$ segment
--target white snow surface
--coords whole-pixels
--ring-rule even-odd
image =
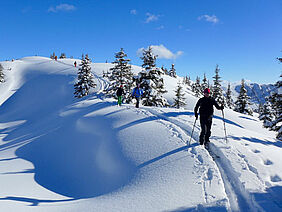
[[[240,114],[228,109],[224,109],[227,137],[226,144],[222,112],[216,110],[213,121],[210,151],[198,144],[200,129],[200,122],[196,121],[194,132],[189,145],[195,119],[193,109],[197,100],[189,89],[185,89],[187,105],[183,109],[146,107],[142,106],[138,110],[134,105],[124,104],[119,108],[114,99],[104,97],[102,91],[107,85],[107,81],[102,78],[103,72],[108,70],[113,64],[92,64],[92,69],[97,85],[91,95],[78,100],[73,95],[77,69],[73,65],[75,59],[62,59],[57,61],[42,57],[27,57],[19,60],[2,62],[6,81],[0,85],[0,211],[126,211],[278,211],[282,211],[282,142],[275,139],[275,134],[263,128],[261,122],[255,117]],[[164,96],[172,103],[177,82],[183,79],[164,76],[167,92]],[[133,66],[136,75],[141,67]]]

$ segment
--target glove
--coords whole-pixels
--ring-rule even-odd
[[[224,109],[224,105],[222,105],[220,109],[223,110]]]
[[[197,120],[198,118],[198,113],[195,113],[195,116]]]

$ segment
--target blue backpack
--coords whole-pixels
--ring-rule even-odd
[[[132,95],[133,97],[140,98],[143,94],[143,90],[141,88],[135,87],[133,90]]]

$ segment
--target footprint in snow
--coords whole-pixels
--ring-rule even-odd
[[[212,180],[213,178],[213,171],[210,167],[207,172],[206,180],[207,179],[208,180]]]
[[[271,160],[267,159],[268,160],[264,160],[264,165],[272,165],[273,163]]]
[[[271,176],[270,178],[272,182],[278,182],[282,181],[280,177],[277,175],[273,175],[275,176]]]
[[[242,154],[238,153],[238,156],[242,158],[245,158],[246,156]]]
[[[201,155],[198,155],[197,157],[200,163],[203,163],[203,159]]]
[[[251,151],[255,152],[253,153],[260,153],[260,151],[256,149]]]
[[[197,155],[197,152],[195,148],[193,147],[192,146],[190,153],[194,154],[192,155]]]
[[[169,130],[170,131],[172,136],[175,137],[179,137],[179,134],[175,128],[174,129],[172,125],[168,125],[170,126],[167,126]]]

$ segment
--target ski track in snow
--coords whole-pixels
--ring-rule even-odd
[[[264,211],[255,201],[238,178],[238,174],[234,171],[229,161],[219,149],[215,145],[211,143],[209,152],[207,149],[207,151],[212,159],[215,163],[221,175],[229,202],[231,211],[244,211],[240,209],[251,211]],[[163,111],[149,108],[146,108],[147,112],[145,112],[148,116],[147,111],[149,111],[152,115],[157,117],[162,120],[164,120],[169,123],[168,128],[175,128],[174,130],[179,132],[179,128],[183,132],[188,136],[192,133],[192,127],[174,119],[169,118],[164,115],[160,114]],[[207,204],[208,202],[208,198],[207,185],[208,181],[212,179],[213,175],[213,171],[210,167],[205,172],[206,176],[203,177],[204,182],[202,187],[203,187],[204,198]],[[243,157],[238,153],[239,158],[243,159],[245,164],[251,172],[253,172],[262,183],[264,183],[262,179],[259,176],[256,168],[249,164],[247,159]],[[191,153],[197,155],[198,165],[202,165],[204,161],[201,155],[197,153],[193,146]],[[198,138],[198,134],[194,132],[193,137],[192,137],[195,143]],[[183,139],[183,136],[179,137],[188,145],[188,140]],[[260,151],[254,149],[253,153],[259,153]],[[219,156],[219,158],[213,156]]]
[[[101,99],[103,94],[100,94],[107,88],[108,84],[104,78],[100,76],[95,72],[95,67],[94,69],[92,65],[91,69],[92,68],[91,74],[92,73],[94,77],[94,79],[98,80],[96,82],[97,86],[94,88],[96,89],[94,89],[97,94],[96,96]],[[66,63],[61,61],[57,61],[51,60],[52,61],[48,61],[46,62],[51,62],[53,61],[64,65],[69,67],[69,69],[74,68],[72,69],[77,69],[77,71],[79,67],[75,67],[71,64]],[[60,72],[65,70],[67,69],[62,69],[64,70],[60,70]],[[38,64],[33,64],[36,65],[41,63],[36,63]]]
[[[246,189],[243,183],[239,180],[239,174],[233,169],[229,156],[224,154],[220,147],[215,146],[212,142],[210,145],[210,149],[198,148],[190,144],[193,143],[197,143],[200,129],[199,127],[195,127],[191,142],[189,143],[192,133],[193,123],[182,118],[171,118],[165,115],[165,111],[159,108],[142,107],[137,109],[133,106],[126,106],[127,109],[130,109],[137,113],[150,117],[155,116],[157,121],[165,126],[171,134],[170,141],[174,142],[177,141],[184,144],[190,145],[191,148],[187,147],[186,151],[190,153],[196,160],[194,167],[196,168],[193,170],[202,176],[198,179],[198,183],[202,185],[203,198],[206,204],[212,203],[213,196],[209,191],[209,185],[218,171],[224,185],[226,195],[228,199],[227,210],[236,211],[264,211],[255,200],[255,199]],[[253,178],[256,178],[263,189],[267,182],[260,177],[258,170],[246,157],[238,148],[227,147],[228,153],[238,159],[237,163],[241,165],[243,170],[247,170],[253,174]],[[97,85],[95,89],[95,93],[93,96],[103,100],[103,96],[102,91],[108,86],[108,82],[95,71],[95,67],[92,66],[92,71]],[[67,67],[53,72],[63,72],[72,69],[78,69],[71,64],[53,60],[47,60],[39,63],[32,63],[31,65],[35,67],[38,65],[46,63],[58,63],[66,66]],[[260,157],[263,165],[269,166],[274,163],[269,159]],[[282,180],[279,176],[274,174],[268,179],[272,182],[278,182]],[[255,148],[248,148],[254,154],[260,155],[261,151]],[[215,167],[211,167],[204,159],[208,157],[210,161],[214,161]],[[281,203],[273,201],[279,206]],[[271,190],[268,195],[272,196]],[[244,146],[249,146],[249,144],[244,144]],[[206,211],[204,207],[201,211]],[[217,154],[219,158],[216,157]]]
[[[199,172],[202,176],[198,183],[202,184],[202,188],[203,198],[206,204],[212,203],[215,196],[214,196],[209,192],[209,188],[211,181],[213,178],[214,172],[213,168],[209,166],[207,162],[203,159],[202,153],[205,152],[203,148],[203,152],[199,153],[198,152],[195,147],[192,147],[190,151],[190,152],[196,159],[195,169],[198,174]],[[190,139],[190,136],[188,136],[192,133],[192,129],[190,126],[176,120],[173,120],[161,114],[160,115],[161,111],[157,109],[146,108],[146,109],[141,110],[143,114],[145,114],[149,116],[156,116],[158,121],[159,120],[166,121],[163,123],[170,123],[165,125],[169,130],[173,130],[170,128],[174,128],[173,132],[174,131],[177,132],[182,136],[178,136],[188,148],[188,143]],[[196,141],[198,135],[195,133],[193,136],[194,143],[198,143]],[[226,206],[228,207],[227,209],[231,206]],[[219,173],[219,170],[216,171]]]
[[[219,169],[223,179],[227,195],[228,195],[230,202],[231,210],[234,211],[243,211],[239,209],[243,209],[249,211],[263,211],[262,209],[255,201],[249,193],[245,188],[241,181],[239,179],[239,174],[235,172],[228,159],[224,156],[223,152],[212,143],[210,143],[209,148],[210,155],[215,154],[219,156],[220,157],[215,159],[213,158]],[[251,166],[244,160],[245,163],[251,172],[256,172],[257,175],[257,172],[253,170],[255,169],[250,168]]]

